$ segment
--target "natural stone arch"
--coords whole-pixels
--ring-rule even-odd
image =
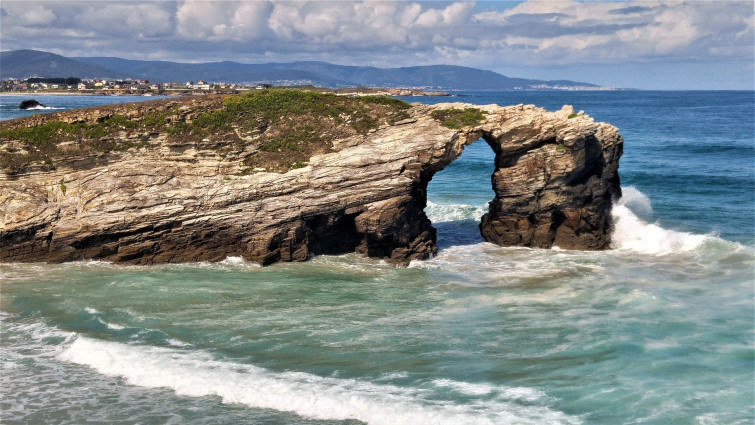
[[[531,106],[518,105],[510,108],[487,107],[488,117],[482,124],[466,129],[452,137],[458,137],[452,156],[429,167],[421,175],[420,186],[415,203],[425,207],[427,185],[433,175],[458,158],[464,147],[482,138],[495,153],[495,170],[490,178],[495,196],[479,225],[482,237],[487,241],[503,246],[523,246],[530,247],[598,250],[608,248],[610,243],[612,201],[620,197],[620,182],[618,174],[618,161],[622,153],[623,141],[614,127],[598,123],[567,106],[553,114]],[[435,254],[435,232],[433,228],[422,233],[432,237],[432,249],[429,253],[412,252],[416,259]],[[423,212],[414,218],[419,222],[427,220]],[[457,107],[457,105],[439,105],[438,107]],[[396,259],[400,263],[407,261]]]
[[[407,119],[383,126],[367,134],[332,141],[332,152],[311,157],[307,166],[283,173],[257,172],[247,175],[233,175],[238,164],[218,154],[224,142],[192,141],[173,147],[161,133],[149,134],[155,149],[122,151],[103,156],[61,158],[52,169],[43,167],[12,177],[0,174],[0,261],[67,261],[91,258],[138,264],[195,261],[216,261],[235,255],[264,265],[280,261],[304,261],[311,255],[356,252],[400,265],[436,254],[436,231],[425,214],[427,184],[435,173],[459,157],[464,147],[481,137],[495,150],[494,199],[480,226],[484,239],[502,245],[588,249],[605,249],[609,244],[611,200],[619,194],[618,162],[623,142],[615,127],[598,122],[567,107],[554,113],[529,105],[503,107],[495,105],[442,104],[411,106]],[[443,108],[480,108],[486,117],[477,124],[459,129],[445,128],[431,113]],[[98,119],[88,110],[64,112],[53,117],[37,116],[17,122],[30,126],[52,118],[77,122]],[[193,99],[176,106],[193,114],[206,105]],[[128,106],[107,106],[94,111],[100,114]],[[14,149],[14,141],[0,140],[2,150]]]
[[[611,225],[610,214],[613,199],[620,198],[620,183],[618,173],[618,160],[622,151],[622,142],[617,133],[603,134],[603,127],[594,132],[581,133],[570,127],[559,128],[557,124],[547,123],[540,126],[540,133],[533,139],[538,143],[528,143],[519,136],[508,134],[499,128],[482,128],[480,134],[496,154],[495,163],[496,169],[491,178],[495,198],[491,201],[488,213],[484,215],[480,224],[480,230],[484,240],[503,246],[523,246],[541,248],[556,246],[567,249],[604,249],[609,246]],[[573,110],[569,107],[558,112],[567,116],[566,126],[573,119],[581,120],[581,116],[572,116]]]

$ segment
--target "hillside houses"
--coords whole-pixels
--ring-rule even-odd
[[[167,82],[161,83],[127,78],[120,80],[66,78],[47,78],[33,77],[25,80],[11,79],[0,81],[0,92],[75,92],[94,94],[192,94],[215,93],[232,93],[242,90],[248,90],[256,88],[265,88],[269,85],[240,86],[234,83],[217,83],[200,80],[196,82],[190,81],[183,84],[175,82]]]

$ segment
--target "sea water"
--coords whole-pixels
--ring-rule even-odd
[[[426,102],[455,101],[508,104],[533,103],[553,111],[568,103],[598,119],[618,126],[626,142],[620,169],[624,194],[611,211],[615,222],[611,251],[593,252],[498,247],[481,241],[476,225],[493,195],[490,185],[493,152],[482,140],[467,147],[461,157],[434,177],[428,189],[428,215],[438,229],[438,256],[400,268],[352,254],[316,257],[307,262],[259,267],[234,257],[220,262],[131,267],[93,261],[62,264],[0,264],[0,421],[4,424],[474,424],[752,424],[755,417],[755,323],[755,159],[754,92],[473,92],[457,98],[411,98]]]
[[[0,119],[5,120],[23,117],[40,113],[51,113],[69,109],[90,107],[109,104],[142,101],[158,99],[167,97],[168,96],[135,95],[67,95],[36,93],[17,93],[10,95],[6,94],[4,95],[0,94]],[[33,99],[42,105],[23,110],[18,108],[22,100]]]

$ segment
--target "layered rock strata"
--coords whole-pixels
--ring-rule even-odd
[[[623,142],[615,127],[597,121],[568,107],[552,113],[530,105],[507,106],[448,103],[431,106],[412,104],[404,120],[384,124],[368,132],[330,141],[327,150],[310,158],[306,166],[275,173],[260,169],[240,174],[239,152],[233,153],[224,140],[177,142],[162,131],[118,134],[118,138],[139,141],[126,149],[104,153],[84,153],[56,160],[53,168],[31,164],[18,172],[0,171],[0,261],[65,261],[92,259],[138,264],[219,260],[237,255],[264,265],[282,261],[302,261],[313,255],[355,252],[405,266],[411,260],[429,258],[436,253],[436,232],[424,212],[427,185],[434,174],[459,157],[465,146],[482,137],[495,152],[495,171],[491,179],[495,196],[479,227],[485,240],[501,245],[579,249],[605,249],[609,244],[611,201],[619,195],[618,163]],[[433,110],[476,108],[484,112],[484,118],[473,124],[450,129],[433,116]],[[100,119],[109,110],[105,107],[92,111],[66,111],[53,117],[75,123]],[[184,115],[169,119],[186,119],[197,101],[177,100]],[[112,106],[131,114],[128,119],[139,119],[140,105]],[[0,139],[0,154],[17,148],[18,140]],[[36,116],[6,125],[35,125],[46,119]]]

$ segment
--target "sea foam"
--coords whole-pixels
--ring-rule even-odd
[[[479,221],[484,213],[487,212],[487,206],[478,206],[463,204],[451,204],[435,203],[428,200],[425,212],[429,219],[434,223],[451,222],[455,221],[470,220]]]
[[[41,106],[36,106],[25,109],[28,110],[62,110],[67,108],[58,107],[55,107],[43,106],[39,105]]]
[[[631,186],[622,189],[623,195],[612,208],[612,216],[614,224],[614,230],[612,236],[612,248],[619,250],[633,251],[638,253],[658,256],[676,253],[690,252],[699,249],[707,242],[720,242],[734,245],[711,234],[696,234],[666,229],[655,223],[649,223],[640,217],[648,217],[653,213],[649,198],[637,189]]]
[[[448,387],[485,396],[464,404],[440,398],[431,388],[409,388],[360,380],[325,377],[299,372],[274,372],[251,365],[218,360],[206,352],[127,344],[97,340],[79,335],[59,357],[63,360],[88,366],[105,375],[122,377],[130,384],[149,388],[166,387],[185,397],[217,396],[225,403],[237,403],[252,407],[291,412],[307,418],[330,420],[342,420],[355,419],[370,424],[542,424],[577,424],[580,420],[543,405],[533,405],[529,396],[523,398],[529,403],[522,403],[521,393],[540,396],[536,390],[513,389],[483,386],[452,381],[436,381],[434,387]]]

